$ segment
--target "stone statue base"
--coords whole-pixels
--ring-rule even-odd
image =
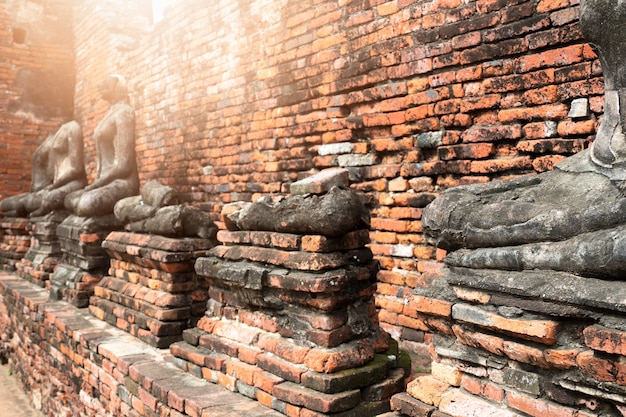
[[[626,342],[626,289],[622,282],[582,277],[564,272],[548,271],[502,271],[444,267],[428,288],[417,288],[408,300],[406,312],[433,334],[432,375],[419,377],[407,386],[408,398],[398,398],[398,403],[412,404],[412,408],[462,417],[475,415],[472,410],[480,409],[483,415],[521,417],[528,410],[541,408],[548,415],[595,415],[620,416],[626,409]],[[506,400],[498,396],[498,392],[505,394]],[[486,388],[472,390],[473,386]]]
[[[62,255],[60,242],[57,237],[56,231],[57,227],[70,214],[64,211],[56,211],[44,216],[38,217],[34,217],[30,219],[29,231],[31,236],[31,245],[28,251],[22,260],[16,264],[17,275],[41,287],[45,287],[49,288],[49,279],[52,274],[61,260]]]
[[[241,211],[227,214],[232,230],[217,232],[221,244],[196,261],[195,270],[210,284],[207,311],[196,327],[183,332],[184,341],[173,344],[170,349],[183,368],[218,383],[239,387],[240,391],[274,399],[311,416],[339,415],[343,416],[378,415],[389,410],[389,397],[401,390],[410,364],[408,357],[378,324],[374,299],[378,266],[368,246],[369,232],[361,227],[365,211],[353,191],[335,188],[330,191],[316,187],[324,179],[314,175],[306,184],[295,184],[301,194],[278,203],[263,201],[244,206]],[[342,213],[350,218],[342,222],[347,229],[335,228],[327,234],[310,226],[332,208],[340,212],[346,200],[358,206]],[[258,384],[250,378],[255,375],[265,375],[268,384]],[[308,195],[315,187],[321,196]]]
[[[0,268],[6,271],[15,271],[19,261],[21,261],[30,248],[31,242],[31,238],[29,234],[30,219],[21,217],[5,217],[0,220]]]
[[[57,228],[57,236],[60,243],[62,254],[61,262],[50,279],[50,297],[54,300],[65,300],[78,307],[87,307],[95,286],[105,274],[109,265],[109,257],[102,247],[102,243],[110,232],[121,229],[122,225],[111,215],[93,218],[87,218],[71,215],[64,220]]]
[[[216,244],[213,240],[194,238],[169,238],[153,235],[122,232],[111,232],[103,243],[103,247],[111,258],[109,273],[98,283],[90,300],[89,309],[92,315],[130,333],[147,343],[158,348],[167,348],[171,343],[182,340],[182,331],[195,325],[204,314],[208,297],[208,286],[204,279],[198,277],[194,271],[194,264],[197,257],[204,255]]]

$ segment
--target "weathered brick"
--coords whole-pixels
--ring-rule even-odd
[[[615,354],[624,355],[626,351],[626,332],[615,329],[611,329],[600,325],[594,325],[585,328],[583,332],[585,344],[590,348],[599,351]]]
[[[447,383],[432,376],[428,375],[419,377],[410,382],[407,387],[407,393],[413,397],[427,404],[439,407],[441,399],[445,392],[450,388],[450,384]]]
[[[526,339],[549,345],[556,344],[556,338],[561,328],[561,324],[557,321],[534,319],[520,319],[504,317],[492,312],[487,311],[478,307],[465,304],[455,304],[452,308],[452,317],[458,320],[501,331]]]
[[[487,401],[464,393],[459,390],[452,390],[442,396],[439,409],[440,410],[451,415],[463,415],[468,411],[474,415],[484,417],[520,417],[523,415],[508,409],[504,409],[498,404]]]
[[[274,397],[291,404],[296,405],[324,413],[334,413],[348,410],[355,407],[360,402],[360,390],[347,391],[337,394],[326,394],[315,391],[290,382],[285,382],[275,386],[273,391]]]

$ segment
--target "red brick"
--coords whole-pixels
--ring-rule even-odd
[[[226,374],[231,376],[238,380],[240,380],[248,385],[253,385],[256,377],[256,374],[262,372],[258,367],[244,363],[234,360],[228,360],[225,364],[225,370]]]
[[[485,349],[486,350],[497,355],[503,355],[505,351],[504,346],[504,341],[502,338],[477,332],[470,331],[458,325],[454,325],[453,330],[458,340],[462,343],[473,347]]]
[[[466,411],[470,411],[472,415],[484,417],[522,417],[522,415],[511,410],[503,408],[498,404],[475,397],[458,390],[451,390],[444,395],[441,399],[439,410],[451,415],[456,416],[465,415]]]
[[[484,327],[504,332],[525,339],[530,340],[549,345],[556,344],[556,338],[561,329],[561,325],[558,321],[547,320],[507,318],[479,307],[466,304],[455,304],[452,315],[454,319],[469,322]]]
[[[546,369],[550,369],[550,364],[543,358],[543,352],[539,349],[515,342],[504,341],[504,354],[511,359],[524,363],[526,363]]]
[[[314,348],[306,355],[304,363],[308,368],[317,372],[331,373],[346,369],[353,368],[364,365],[374,358],[375,351],[372,343],[364,340],[358,340],[334,349],[322,349]]]
[[[613,354],[626,355],[626,332],[614,329],[611,329],[597,324],[585,328],[583,332],[585,344],[590,348],[595,350]]]
[[[411,305],[411,310],[415,310],[422,313],[445,317],[450,317],[452,309],[452,303],[446,301],[415,295],[409,296],[409,298],[405,308],[405,314],[408,314],[408,305]]]
[[[428,375],[416,378],[407,385],[407,393],[413,397],[427,404],[438,407],[442,396],[450,387],[451,385],[432,376]]]
[[[269,336],[264,336],[259,339],[258,347],[274,354],[294,364],[303,364],[306,356],[310,351],[310,348],[294,343],[281,337]]]
[[[292,382],[299,383],[302,375],[307,369],[303,366],[293,364],[283,359],[265,354],[257,356],[257,366],[262,369],[279,377]]]
[[[275,386],[273,393],[276,398],[291,404],[324,413],[335,413],[352,409],[360,402],[361,396],[359,390],[346,391],[338,394],[327,394],[312,390],[290,382],[285,382]]]
[[[511,407],[535,417],[551,416],[556,417],[575,417],[578,415],[577,410],[564,407],[560,405],[552,403],[543,399],[531,397],[514,391],[509,391],[506,396],[507,404]]]
[[[582,350],[573,348],[569,349],[563,348],[565,349],[549,349],[544,352],[544,357],[548,363],[556,368],[563,369],[567,369],[571,368],[576,367],[576,359]]]

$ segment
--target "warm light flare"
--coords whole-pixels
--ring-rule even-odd
[[[152,0],[153,15],[153,19],[155,23],[159,21],[163,18],[163,13],[165,8],[177,0]]]

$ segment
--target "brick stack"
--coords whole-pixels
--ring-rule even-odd
[[[476,416],[533,417],[548,416],[587,417],[603,415],[620,416],[626,411],[625,346],[626,293],[623,282],[607,281],[548,271],[527,271],[521,272],[456,269],[444,269],[430,288],[417,290],[408,300],[414,318],[421,323],[423,329],[434,333],[432,352],[432,374],[420,377],[409,383],[406,393],[394,397],[393,404],[398,413],[413,416],[448,416],[463,417]]]
[[[60,242],[62,254],[62,259],[50,279],[50,294],[52,299],[59,300],[65,300],[78,307],[87,307],[95,286],[106,273],[109,263],[109,257],[102,247],[102,242],[111,231],[122,227],[113,215],[90,219],[72,215],[64,220],[57,228],[57,236]]]
[[[95,295],[91,297],[89,309],[93,315],[137,337],[141,340],[155,347],[164,348],[174,342],[182,339],[182,330],[195,326],[198,319],[205,313],[208,296],[208,288],[205,280],[198,278],[194,271],[194,263],[197,257],[203,255],[216,244],[213,240],[193,238],[168,238],[160,236],[125,232],[111,232],[102,245],[111,258],[111,264],[108,275],[95,287]]]
[[[210,256],[198,258],[195,270],[210,283],[207,313],[195,328],[184,332],[185,341],[171,345],[171,351],[179,360],[180,365],[189,371],[252,398],[287,415],[304,417],[340,414],[344,416],[371,415],[388,410],[390,396],[402,388],[405,372],[398,367],[400,353],[387,334],[378,327],[374,302],[376,264],[365,245],[368,241],[368,230],[354,230],[337,237],[291,233],[240,230],[218,232],[218,239],[223,245],[210,250]]]
[[[257,417],[281,417],[281,413],[268,409],[257,402],[195,377],[173,365],[169,360],[169,352],[153,348],[134,337],[93,317],[86,311],[62,302],[49,301],[46,291],[10,274],[0,272],[0,352],[6,355],[13,374],[42,415],[65,417],[82,416],[103,417],[120,416],[129,417],[162,416],[176,417],[193,416],[230,417],[234,416]],[[9,410],[2,410],[2,415],[17,415]]]
[[[28,218],[14,217],[5,217],[0,219],[0,227],[2,230],[0,234],[1,239],[0,244],[0,264],[2,269],[6,271],[15,271],[17,263],[23,258],[28,251],[31,244],[31,238],[28,231],[30,226],[30,221]]]
[[[42,287],[49,287],[49,280],[60,261],[62,255],[60,243],[57,237],[56,230],[58,225],[67,217],[66,213],[54,212],[45,216],[32,218],[30,219],[29,228],[29,232],[32,238],[30,248],[22,260],[17,265],[17,274],[21,277]]]

